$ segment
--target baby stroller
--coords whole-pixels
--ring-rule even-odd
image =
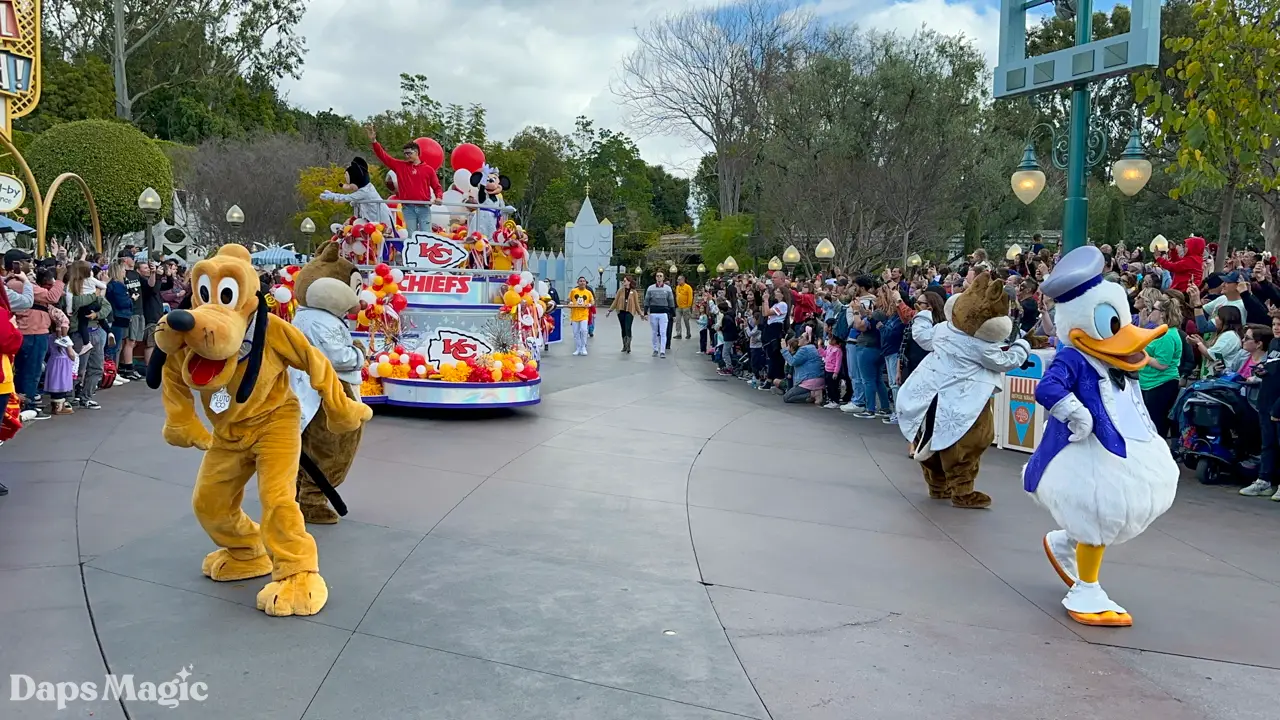
[[[1197,479],[1202,484],[1245,484],[1252,480],[1244,461],[1260,453],[1260,433],[1257,411],[1249,402],[1248,386],[1232,376],[1201,381],[1186,387],[1175,406],[1174,416],[1179,428],[1179,442],[1176,451],[1187,468],[1195,470]]]

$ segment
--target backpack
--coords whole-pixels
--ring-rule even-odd
[[[849,334],[849,327],[847,311],[842,307],[837,314],[832,332],[835,337],[842,343],[846,342]]]
[[[1187,334],[1180,328],[1176,328],[1182,343],[1182,351],[1180,360],[1178,366],[1178,373],[1181,378],[1194,378],[1197,374],[1199,363],[1199,359],[1193,346],[1189,343]]]

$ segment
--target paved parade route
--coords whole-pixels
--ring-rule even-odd
[[[1137,540],[1108,552],[1103,571],[1109,590],[1136,618],[1130,630],[1088,629],[1070,622],[1060,604],[1064,589],[1039,549],[1050,518],[1022,495],[1018,470],[1026,456],[989,451],[978,486],[996,499],[990,511],[959,510],[927,499],[926,489],[895,428],[808,406],[783,406],[780,398],[715,375],[712,364],[693,354],[697,341],[678,341],[668,359],[650,358],[645,337],[630,356],[619,355],[616,323],[602,316],[587,358],[559,344],[544,364],[543,404],[518,414],[470,420],[380,413],[367,429],[358,464],[341,490],[352,511],[338,526],[312,528],[331,595],[328,606],[314,618],[269,618],[253,606],[264,579],[218,585],[201,576],[200,561],[213,546],[191,516],[190,495],[201,453],[164,445],[159,398],[138,383],[103,393],[104,409],[34,424],[0,451],[0,476],[12,492],[0,501],[0,678],[23,674],[38,682],[100,682],[106,672],[161,684],[182,670],[207,686],[206,699],[168,708],[156,702],[37,702],[0,699],[0,718],[26,718],[459,719],[576,718],[595,720],[1034,718],[1262,720],[1280,709],[1280,504],[1184,483],[1175,507]]]

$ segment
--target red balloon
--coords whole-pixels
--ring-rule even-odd
[[[401,345],[395,345],[394,350],[395,354],[401,355],[406,354],[405,348]]]
[[[375,272],[376,274],[385,278],[391,275],[391,270],[389,266],[385,263],[381,263],[375,267]]]
[[[410,353],[410,365],[415,368],[422,365],[427,365],[426,357],[419,353]]]
[[[517,244],[511,247],[508,252],[511,258],[515,259],[519,259],[523,258],[525,254],[524,249],[521,245]]]
[[[408,302],[404,295],[400,294],[397,294],[391,297],[391,305],[394,311],[400,314],[407,306]]]
[[[426,137],[421,137],[414,140],[415,144],[419,147],[420,158],[423,163],[437,171],[443,164],[444,154],[442,146],[436,140]]]
[[[450,164],[454,170],[465,169],[474,172],[480,171],[485,163],[485,155],[479,147],[470,143],[464,143],[455,147],[451,154]]]
[[[519,274],[511,274],[507,280],[507,284],[514,287],[520,285],[521,280]]]

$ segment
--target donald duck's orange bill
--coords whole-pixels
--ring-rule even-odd
[[[1077,348],[1091,356],[1127,373],[1137,371],[1146,366],[1149,359],[1145,352],[1146,346],[1166,333],[1169,329],[1167,325],[1161,325],[1152,329],[1146,329],[1130,324],[1123,327],[1111,337],[1101,340],[1095,339],[1080,329],[1072,329],[1069,335],[1071,341]]]

